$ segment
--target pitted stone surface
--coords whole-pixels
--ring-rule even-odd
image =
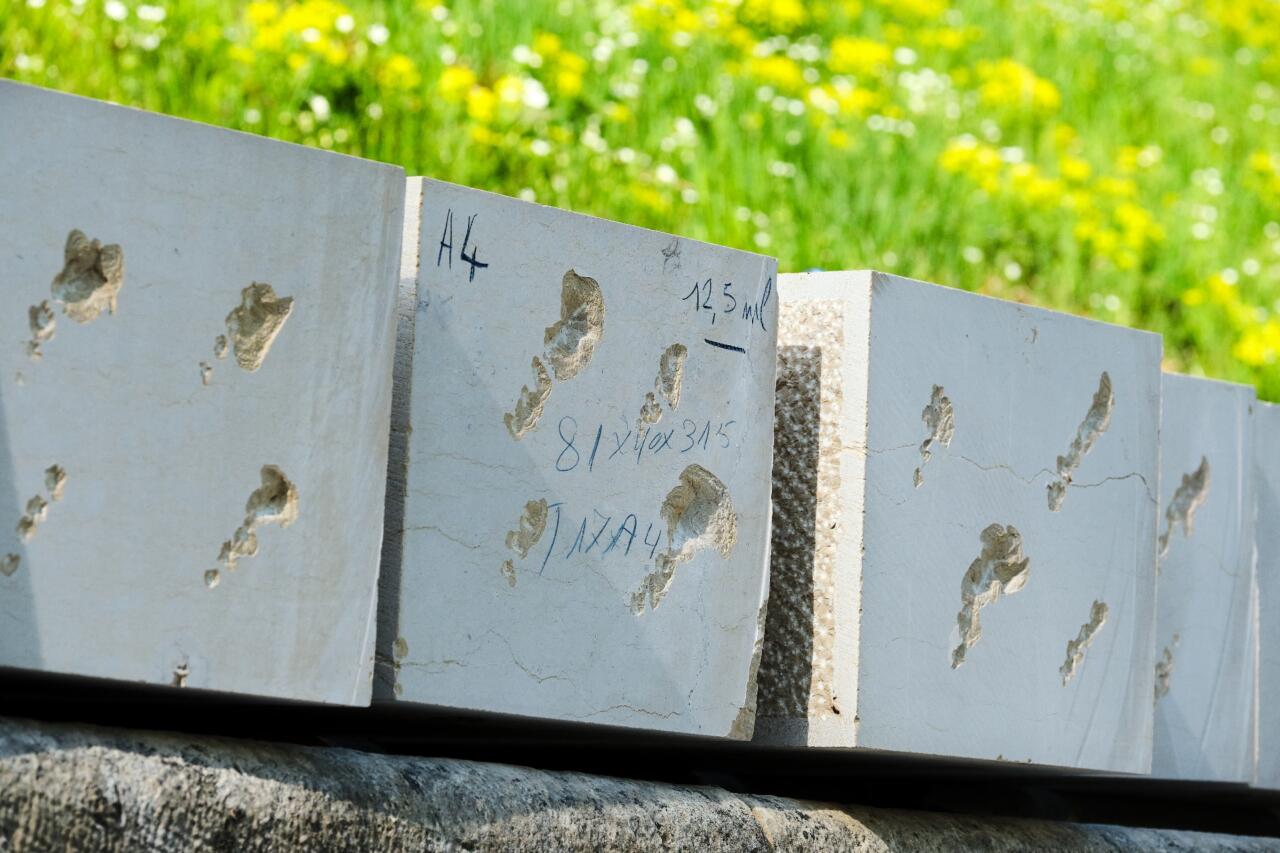
[[[840,712],[833,691],[835,569],[842,495],[839,464],[842,393],[841,359],[844,343],[840,301],[783,304],[780,308],[776,405],[770,597],[766,621],[767,642],[762,653],[758,716],[772,718],[814,716],[829,717]]]
[[[343,704],[367,704],[372,688],[374,615],[391,397],[395,292],[405,176],[401,169],[0,80],[0,264],[8,303],[0,370],[0,666]],[[264,506],[245,507],[267,468],[297,491],[294,506],[275,506],[275,490],[260,493]]]
[[[379,696],[396,701],[742,739],[751,734],[762,608],[766,595],[777,325],[776,264],[772,259],[424,179],[420,225],[410,237],[418,248],[403,276],[416,304],[403,459],[392,467],[405,472],[403,522],[392,532],[400,556],[383,565],[382,635],[405,637],[410,652],[398,662],[383,648]]]

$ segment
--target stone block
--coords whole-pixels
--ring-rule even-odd
[[[0,835],[9,851],[90,850],[105,853],[221,853],[225,851],[472,851],[476,853],[596,853],[601,850],[676,853],[941,851],[1113,853],[1124,850],[1211,853],[1274,853],[1277,839],[1062,820],[1063,807],[1092,799],[1084,790],[1064,803],[1060,793],[1036,787],[975,814],[987,801],[965,791],[946,798],[935,781],[921,804],[954,806],[949,812],[807,801],[778,795],[724,789],[447,758],[389,754],[271,742],[0,718]],[[1133,809],[1137,817],[1192,825],[1200,815],[1166,815],[1156,810],[1177,799]],[[1259,832],[1257,818],[1240,830]],[[979,790],[1013,790],[985,783]],[[832,797],[850,794],[837,784]]]
[[[1256,785],[1280,790],[1280,406],[1259,402],[1253,402],[1253,493],[1256,507],[1254,532],[1255,550],[1255,581],[1258,598],[1257,611],[1258,626],[1257,733]]]
[[[761,672],[757,740],[773,743],[843,746],[1131,772],[1144,772],[1150,764],[1156,498],[1161,342],[1157,336],[879,273],[839,272],[782,276],[770,604]]]
[[[774,260],[435,181],[423,181],[411,387],[407,411],[401,553],[387,549],[381,655],[390,695],[406,702],[713,736],[750,737],[766,591],[776,332]]]
[[[1250,387],[1173,374],[1164,375],[1161,450],[1159,556],[1153,775],[1191,780],[1248,782],[1253,779],[1255,755],[1255,691],[1257,648],[1253,554],[1252,439],[1254,392]]]
[[[0,665],[295,699],[367,705],[371,688],[374,616],[394,347],[394,307],[404,186],[400,169],[0,81],[0,265],[9,302],[0,367]]]

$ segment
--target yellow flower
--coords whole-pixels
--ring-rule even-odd
[[[1280,352],[1280,322],[1271,318],[1264,323],[1254,325],[1248,328],[1233,346],[1233,355],[1239,360],[1255,367],[1273,363]]]
[[[543,32],[538,32],[534,37],[532,43],[532,50],[545,58],[553,58],[561,51],[561,41],[559,37],[554,34]]]
[[[604,110],[604,115],[612,122],[620,124],[628,122],[632,116],[631,109],[624,104],[614,102],[606,106]]]
[[[522,78],[508,74],[499,78],[495,83],[493,89],[500,101],[510,104],[518,104],[522,101],[524,90],[524,84]]]
[[[343,64],[349,59],[350,53],[345,44],[341,42],[327,39],[322,52],[325,61],[332,65],[338,66]]]
[[[467,92],[467,112],[470,118],[478,122],[485,124],[491,123],[495,119],[498,102],[498,98],[494,91],[482,85],[475,85]]]
[[[730,45],[742,51],[748,52],[755,48],[756,40],[748,28],[739,25],[735,25],[728,31],[727,40]]]
[[[745,0],[740,11],[741,19],[769,30],[786,33],[797,29],[807,23],[808,17],[805,4],[799,0]]]
[[[470,136],[472,140],[480,144],[485,145],[496,146],[500,144],[502,140],[501,136],[483,125],[470,125]]]
[[[631,187],[631,191],[634,198],[643,205],[658,213],[664,213],[669,210],[670,204],[668,200],[663,194],[649,186],[637,184]]]
[[[840,36],[832,40],[828,65],[834,73],[841,74],[869,75],[879,73],[888,67],[892,59],[892,50],[887,44],[859,37]]]
[[[562,50],[555,57],[555,72],[553,78],[554,84],[557,90],[561,95],[571,98],[576,96],[582,91],[584,80],[584,74],[588,67],[588,63],[586,59],[570,51]]]
[[[1197,287],[1191,287],[1184,291],[1181,296],[1182,303],[1188,307],[1197,307],[1204,304],[1206,300],[1206,296],[1204,291]]]
[[[283,52],[287,48],[296,49],[301,48],[323,57],[332,64],[340,64],[348,58],[347,47],[341,44],[336,24],[342,17],[351,18],[347,7],[333,0],[307,0],[282,6],[272,0],[256,0],[246,7],[245,15],[252,32],[251,45],[253,49],[262,52]],[[306,60],[288,57],[290,67],[300,67]]]
[[[467,99],[468,94],[477,81],[476,75],[470,68],[460,65],[450,65],[443,70],[439,79],[438,86],[441,96],[447,101],[459,103]]]
[[[400,90],[413,90],[421,83],[421,76],[413,60],[403,54],[396,53],[387,59],[378,69],[376,75],[379,84],[385,88]]]
[[[1116,155],[1116,169],[1122,173],[1127,174],[1131,174],[1137,171],[1139,167],[1139,158],[1142,152],[1141,147],[1130,145],[1126,145],[1119,148]]]
[[[1081,158],[1068,155],[1062,157],[1059,164],[1060,172],[1063,178],[1069,181],[1080,183],[1088,180],[1092,172],[1090,164]]]
[[[1137,186],[1132,179],[1126,178],[1102,177],[1095,182],[1095,188],[1098,193],[1117,198],[1135,198],[1137,194]]]
[[[915,31],[914,40],[919,46],[926,48],[933,47],[952,52],[960,50],[982,39],[983,32],[981,28],[974,26],[957,27],[926,28]]]
[[[556,73],[555,84],[557,91],[563,96],[572,98],[578,95],[583,87],[583,75],[579,72],[562,68]]]
[[[802,67],[795,61],[784,55],[777,54],[765,57],[751,57],[748,61],[748,70],[751,75],[784,91],[793,93],[803,88],[805,84]]]
[[[277,19],[280,13],[279,4],[270,0],[257,0],[246,7],[246,17],[251,24],[256,27],[261,27]]]
[[[976,68],[979,81],[979,97],[984,104],[991,107],[1024,110],[1045,114],[1056,112],[1061,103],[1060,93],[1053,83],[1037,75],[1028,67],[1011,59],[1003,59],[996,61],[981,61]]]
[[[846,149],[852,145],[852,139],[849,133],[841,129],[832,129],[827,133],[826,137],[829,144],[835,148]]]
[[[332,0],[303,0],[303,2],[292,4],[286,7],[280,20],[283,27],[291,33],[300,34],[309,29],[313,29],[323,34],[333,31],[339,18],[350,15],[350,10],[345,6]]]
[[[1064,122],[1059,122],[1053,127],[1052,134],[1053,142],[1055,147],[1060,150],[1065,150],[1072,147],[1079,138],[1078,132],[1070,125]]]
[[[1280,164],[1280,155],[1274,155],[1269,152],[1261,150],[1256,150],[1250,153],[1248,160],[1249,167],[1254,171],[1262,175],[1267,175],[1272,174],[1278,171],[1277,164]]]
[[[702,20],[697,14],[690,10],[681,8],[677,11],[673,23],[673,30],[677,32],[684,32],[692,35],[702,30]]]
[[[939,164],[946,171],[954,173],[965,173],[990,192],[998,185],[998,178],[1002,165],[998,149],[969,137],[960,137],[950,141],[940,156]]]
[[[251,42],[252,49],[261,52],[277,52],[283,49],[286,32],[281,26],[267,26],[257,31]]]
[[[948,10],[948,4],[943,0],[878,0],[879,4],[885,8],[891,13],[904,18],[913,18],[919,20],[932,20],[942,16]]]
[[[858,117],[866,116],[883,104],[884,98],[882,94],[862,87],[841,87],[837,86],[834,91],[837,103],[841,112]]]
[[[1147,210],[1131,202],[1123,202],[1115,210],[1115,220],[1123,232],[1126,244],[1132,249],[1139,251],[1145,249],[1148,243],[1161,242],[1164,237],[1164,229],[1155,222],[1154,218]]]

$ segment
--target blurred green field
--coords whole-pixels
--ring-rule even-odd
[[[778,256],[783,270],[873,267],[1164,333],[1168,368],[1253,383],[1268,400],[1280,397],[1280,0],[956,0],[854,0],[825,4],[785,0],[657,0],[578,2],[301,2],[206,0],[0,0],[0,76],[395,163],[409,171]]]

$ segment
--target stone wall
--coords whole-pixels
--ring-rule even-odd
[[[306,747],[3,719],[0,723],[0,849],[7,851],[86,850],[118,851],[263,850],[500,851],[686,850],[711,851],[1073,850],[1244,851],[1280,849],[1275,840],[1181,832],[835,806],[771,796],[743,795],[712,787],[677,786],[457,760],[376,755],[344,749]]]

